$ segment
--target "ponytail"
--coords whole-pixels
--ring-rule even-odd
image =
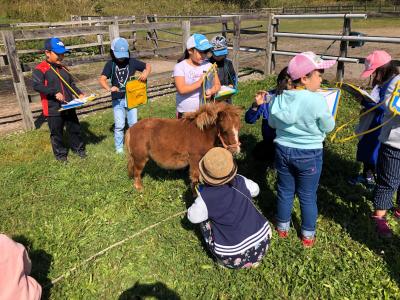
[[[177,63],[179,63],[184,60],[189,58],[189,53],[188,49],[186,49],[183,54],[177,61]]]
[[[282,94],[284,90],[286,90],[290,89],[293,83],[288,73],[287,72],[288,67],[286,67],[282,69],[277,78],[277,82],[276,93],[277,95],[281,95]]]
[[[393,60],[388,63],[376,69],[374,78],[373,79],[372,84],[373,86],[377,85],[381,85],[390,79],[397,75],[399,75],[399,71],[394,61]]]

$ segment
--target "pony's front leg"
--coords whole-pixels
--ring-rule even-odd
[[[199,162],[201,158],[200,155],[199,157],[191,158],[190,161],[189,165],[190,165],[189,171],[191,183],[191,187],[193,195],[195,198],[197,196],[196,187],[199,183],[200,174],[199,169]]]

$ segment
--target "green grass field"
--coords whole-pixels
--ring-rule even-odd
[[[318,194],[319,208],[317,243],[313,249],[304,249],[297,235],[300,221],[300,214],[297,201],[293,215],[293,225],[288,239],[280,239],[274,233],[271,246],[261,266],[254,270],[233,271],[219,268],[206,252],[196,228],[183,215],[172,218],[114,248],[72,272],[66,272],[97,252],[187,208],[193,201],[189,187],[187,171],[163,171],[152,162],[146,166],[144,178],[145,192],[135,192],[126,170],[126,159],[114,154],[112,129],[113,121],[111,110],[80,118],[87,142],[88,159],[82,160],[71,154],[67,165],[55,162],[52,156],[47,127],[27,133],[11,135],[0,139],[0,187],[1,191],[0,212],[0,230],[26,245],[33,262],[33,275],[45,288],[44,299],[134,299],[138,296],[148,299],[395,299],[400,297],[400,258],[398,254],[400,227],[390,218],[396,235],[387,242],[376,237],[369,217],[371,213],[371,194],[361,186],[351,187],[346,184],[346,179],[359,171],[359,165],[354,160],[356,143],[338,144],[326,143],[323,173]],[[262,166],[253,160],[250,153],[256,142],[261,139],[260,122],[255,125],[243,125],[240,134],[244,152],[238,157],[239,173],[257,181],[262,190],[255,202],[269,219],[273,216],[275,207],[275,172],[270,170],[266,173]],[[141,119],[150,115],[161,117],[174,117],[174,96],[158,99],[149,106],[139,109]],[[256,90],[273,86],[271,80],[241,84],[239,94],[235,99],[236,103],[248,107]],[[358,104],[352,99],[344,95],[339,110],[339,124],[358,114]],[[51,281],[66,273],[66,277],[51,286]]]

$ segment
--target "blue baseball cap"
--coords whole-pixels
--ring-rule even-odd
[[[48,39],[45,42],[45,50],[51,51],[57,54],[61,54],[68,53],[71,51],[65,47],[64,43],[58,38],[57,37],[53,37]]]
[[[228,49],[222,49],[220,50],[212,50],[213,55],[216,56],[224,56],[228,55]]]
[[[216,35],[211,41],[211,43],[213,47],[212,51],[214,56],[226,56],[228,53],[228,47],[227,42],[225,37],[221,35]]]
[[[212,46],[206,37],[205,35],[199,34],[196,33],[189,37],[189,38],[186,43],[186,48],[188,49],[195,48],[198,50],[203,51],[208,50],[212,48]]]
[[[120,58],[129,58],[129,46],[128,41],[124,38],[119,37],[117,38],[116,38],[112,41],[111,48],[113,51],[115,57],[119,59]]]

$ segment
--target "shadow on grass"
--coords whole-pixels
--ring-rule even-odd
[[[349,186],[346,181],[353,174],[355,170],[359,170],[359,165],[354,161],[348,160],[327,149],[324,154],[324,167],[319,189],[318,194],[319,213],[333,220],[346,230],[353,240],[363,244],[380,256],[384,259],[393,279],[400,285],[400,275],[398,270],[400,269],[400,258],[397,251],[400,247],[400,239],[396,236],[386,240],[380,239],[375,232],[375,227],[370,217],[372,213],[371,208],[373,198],[373,194],[360,186]]]
[[[118,300],[135,300],[146,299],[149,297],[156,299],[162,299],[177,300],[181,299],[179,295],[174,291],[168,288],[165,284],[161,282],[157,282],[152,284],[140,284],[138,280],[134,285],[134,286],[129,289],[125,291],[119,296]]]
[[[39,249],[35,249],[32,245],[32,243],[29,239],[22,235],[17,235],[12,237],[12,239],[19,243],[23,244],[27,250],[32,263],[32,269],[30,275],[37,280],[42,287],[42,295],[41,299],[46,300],[50,298],[52,285],[51,281],[48,277],[49,272],[52,260],[52,256],[43,250]]]
[[[81,127],[81,131],[83,139],[86,144],[97,144],[99,143],[106,138],[106,135],[97,135],[93,133],[93,132],[89,130],[90,125],[91,124],[85,121],[81,121],[80,123]]]
[[[268,185],[266,175],[269,173],[274,171],[270,162],[260,157],[260,146],[263,147],[253,135],[249,134],[244,134],[239,137],[242,144],[242,153],[244,157],[241,159],[237,160],[238,168],[238,173],[256,182],[260,188],[260,194],[254,198],[254,202],[258,205],[264,216],[269,220],[273,219],[276,206],[275,195]],[[271,155],[269,152],[267,156]]]

